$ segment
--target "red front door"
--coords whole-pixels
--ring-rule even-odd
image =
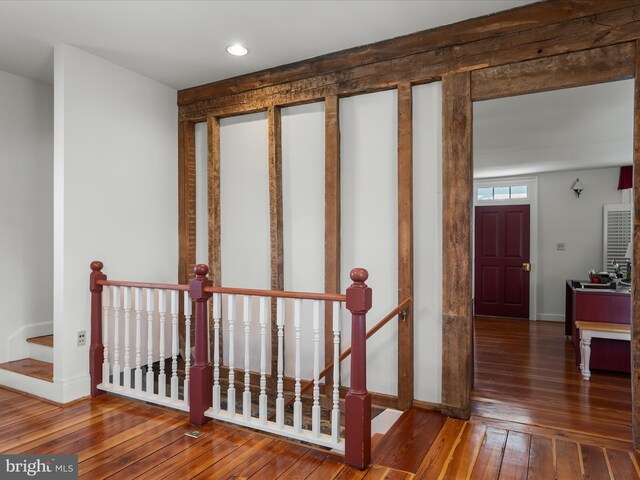
[[[504,206],[475,206],[475,293],[474,298],[475,314],[480,315],[529,318],[529,272],[526,266],[530,263],[530,205],[506,205]]]

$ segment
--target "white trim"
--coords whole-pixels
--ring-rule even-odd
[[[563,314],[551,314],[539,313],[537,317],[537,319],[543,321],[564,322],[565,320],[565,315]]]
[[[530,261],[531,265],[530,286],[530,299],[529,320],[535,320],[538,318],[537,311],[537,287],[538,277],[537,273],[539,260],[538,253],[538,176],[530,176],[528,177],[515,177],[493,178],[474,179],[473,192],[473,207],[472,216],[473,220],[472,229],[472,281],[475,289],[475,227],[475,206],[503,205],[530,205]],[[517,185],[527,185],[528,197],[515,199],[503,200],[477,200],[477,191],[479,187],[502,186],[514,186]]]

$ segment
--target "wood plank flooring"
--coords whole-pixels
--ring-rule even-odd
[[[362,472],[346,466],[339,455],[218,422],[211,422],[199,428],[205,434],[196,439],[184,435],[195,428],[188,424],[188,418],[185,414],[109,395],[80,401],[70,406],[58,406],[5,389],[0,388],[0,453],[74,453],[78,455],[80,477],[90,479],[114,478],[123,479],[257,478],[263,480],[274,478],[291,479],[342,479],[413,478],[413,474],[389,467],[373,465]]]
[[[474,416],[552,428],[580,434],[592,435],[625,442],[631,441],[631,405],[630,374],[594,370],[590,381],[583,380],[575,364],[573,346],[564,336],[564,324],[556,322],[530,322],[525,320],[476,317],[475,322],[475,381],[472,395]]]
[[[114,478],[121,479],[253,478],[261,480],[276,479],[482,479],[640,479],[640,456],[631,449],[629,429],[630,419],[627,379],[624,375],[594,372],[591,383],[581,383],[570,361],[564,361],[573,354],[565,347],[562,329],[555,324],[481,320],[476,323],[476,388],[474,392],[474,413],[470,421],[446,418],[436,412],[413,408],[405,412],[387,434],[377,442],[372,455],[373,465],[362,472],[345,466],[341,457],[333,453],[213,421],[200,428],[205,434],[197,440],[183,435],[191,430],[185,414],[108,395],[83,400],[68,406],[57,406],[0,387],[0,453],[74,453],[78,455],[80,477],[90,479]]]

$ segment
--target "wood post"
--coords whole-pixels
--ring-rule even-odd
[[[442,412],[448,415],[459,418],[469,418],[471,411],[471,391],[473,376],[473,368],[471,257],[471,220],[473,173],[472,150],[472,106],[470,90],[470,72],[463,72],[442,76],[442,116],[443,134],[442,182],[443,238],[442,265]]]
[[[634,277],[632,285],[631,332],[631,359],[632,427],[633,445],[636,451],[640,451],[640,282],[638,278],[640,271],[640,41],[636,42],[634,92],[634,118],[633,141],[633,193],[634,197],[633,226],[633,241],[632,270]]]
[[[104,349],[102,335],[103,328],[102,321],[102,298],[103,286],[98,284],[98,280],[106,280],[107,276],[102,273],[103,263],[99,261],[94,261],[89,265],[92,271],[90,275],[91,309],[91,341],[89,355],[91,387],[91,396],[96,396],[105,392],[98,390],[97,385],[102,384],[102,365],[104,357]]]
[[[351,271],[350,276],[353,283],[347,290],[346,308],[352,313],[352,331],[351,378],[349,390],[345,398],[345,462],[357,468],[362,469],[369,465],[371,457],[371,397],[366,387],[366,315],[372,304],[372,290],[364,283],[368,278],[368,273],[366,269],[356,268]]]
[[[339,113],[339,100],[337,96],[330,96],[325,99],[325,230],[324,234],[325,246],[324,278],[325,286],[325,293],[340,293],[340,265],[341,243],[340,232],[341,218],[340,214],[341,204],[340,177],[340,136]],[[333,310],[330,302],[325,302],[325,311],[324,335],[325,341],[325,367],[330,363],[333,356]],[[331,370],[325,378],[325,391],[333,391],[334,380],[339,382],[339,378],[334,379]]]
[[[212,406],[212,377],[213,371],[212,366],[208,359],[208,307],[207,303],[213,294],[204,291],[204,287],[211,286],[213,282],[207,277],[209,270],[208,266],[203,264],[197,264],[194,269],[197,278],[191,280],[189,284],[189,293],[191,298],[195,303],[195,360],[190,372],[189,396],[190,418],[190,423],[197,425],[202,425],[208,420],[203,413]]]
[[[398,304],[408,297],[413,297],[413,277],[414,273],[413,246],[413,107],[412,84],[404,83],[398,86],[398,192]],[[411,407],[414,395],[414,339],[413,302],[405,308],[406,315],[398,317],[398,409],[406,410]]]

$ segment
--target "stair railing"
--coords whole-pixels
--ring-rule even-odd
[[[371,397],[366,388],[366,315],[371,307],[372,290],[365,284],[369,274],[363,269],[352,269],[350,276],[353,282],[344,295],[214,287],[208,276],[208,266],[199,264],[195,268],[195,277],[188,286],[108,280],[102,271],[103,263],[95,261],[91,265],[91,339],[90,358],[91,392],[94,396],[107,391],[188,411],[191,423],[200,425],[214,418],[316,444],[344,452],[346,463],[362,469],[370,463]],[[320,426],[320,339],[321,307],[329,302],[333,304],[334,366],[335,377],[331,418],[331,434],[322,433]],[[303,302],[312,302],[312,312],[314,370],[311,429],[302,425],[302,380],[300,376],[300,361]],[[294,302],[294,324],[296,331],[295,391],[293,425],[286,425],[283,386],[284,359],[283,354],[284,327],[286,322],[285,305],[287,301]],[[345,433],[341,439],[340,428],[339,376],[340,307],[344,302],[352,317],[351,380],[345,400]],[[276,301],[278,340],[278,350],[277,375],[276,422],[269,421],[267,413],[266,332],[268,327],[269,301]],[[179,303],[180,295],[184,295],[185,342],[190,342],[192,302],[195,302],[195,349],[193,366],[189,365],[190,355],[186,354],[181,396],[177,372]],[[250,356],[254,354],[250,347],[252,320],[252,307],[255,302],[259,310],[259,339],[260,379],[257,415],[252,410]],[[241,412],[236,411],[234,340],[236,319],[244,341],[244,383]],[[223,409],[220,373],[222,360],[218,345],[222,327],[223,294],[226,300],[227,330],[229,336],[227,405]],[[214,324],[212,335],[214,350],[209,361],[208,301],[212,298]],[[165,389],[165,361],[170,362],[171,376],[168,394]],[[152,362],[159,364],[158,382],[154,385]],[[167,333],[167,299],[171,326]],[[132,344],[135,351],[135,361],[131,360]],[[143,312],[149,321],[144,329]],[[110,318],[115,331],[109,332]],[[142,373],[144,367],[147,372],[144,383]],[[155,342],[153,331],[160,339]],[[184,352],[191,351],[188,343]],[[109,346],[110,337],[114,344]]]

